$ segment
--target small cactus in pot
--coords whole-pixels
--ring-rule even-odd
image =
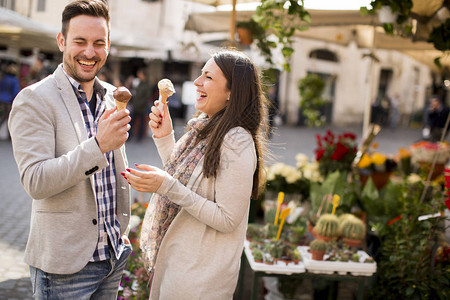
[[[314,231],[318,238],[321,239],[328,241],[335,239],[338,235],[338,227],[339,223],[338,221],[338,217],[332,214],[323,214],[318,220],[314,228]]]
[[[257,262],[262,263],[263,261],[263,255],[262,251],[256,248],[252,250],[252,254],[255,262]]]
[[[312,255],[312,259],[315,260],[322,260],[327,248],[327,244],[325,241],[318,239],[316,239],[312,241],[310,245],[310,251]]]
[[[349,246],[354,247],[358,247],[361,243],[361,242],[365,237],[366,232],[366,228],[364,222],[360,219],[354,216],[352,217],[348,217],[343,220],[339,225],[339,233],[342,238],[343,243]]]

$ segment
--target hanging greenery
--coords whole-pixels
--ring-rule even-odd
[[[299,80],[298,85],[300,97],[300,106],[302,114],[306,119],[306,123],[308,127],[316,127],[324,125],[326,121],[326,117],[322,113],[322,107],[328,102],[322,98],[322,94],[325,87],[325,83],[319,75],[315,74],[308,74],[303,78]]]
[[[307,29],[311,21],[309,13],[305,9],[303,0],[298,1],[290,0],[262,0],[261,5],[257,7],[253,20],[259,24],[264,30],[264,35],[255,37],[257,46],[267,61],[271,66],[275,66],[273,59],[273,50],[280,45],[282,54],[284,59],[283,69],[289,72],[290,70],[289,58],[293,54],[294,50],[292,47],[292,37],[297,29],[302,31]],[[272,33],[276,38],[276,42],[267,38]]]

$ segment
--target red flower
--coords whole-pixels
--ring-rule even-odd
[[[335,150],[332,154],[330,158],[333,160],[339,160],[343,159],[348,152],[349,152],[349,148],[341,143],[342,142],[338,142],[336,145],[336,149]]]
[[[388,222],[388,225],[391,225],[396,222],[402,218],[401,214],[400,216],[397,217]]]
[[[325,150],[324,148],[320,148],[320,149],[315,150],[316,154],[316,160],[318,161],[323,157]]]
[[[345,132],[343,135],[344,138],[348,138],[352,140],[355,140],[356,139],[356,135],[350,132]]]

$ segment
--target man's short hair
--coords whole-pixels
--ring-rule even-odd
[[[67,5],[64,10],[62,14],[62,27],[61,32],[65,38],[68,30],[69,23],[71,19],[80,15],[86,15],[96,17],[102,17],[106,20],[108,28],[108,40],[110,36],[110,20],[109,9],[105,1],[101,0],[76,0]]]

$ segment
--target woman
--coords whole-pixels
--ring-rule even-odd
[[[175,144],[171,119],[166,104],[162,114],[153,106],[149,124],[166,171],[148,165],[137,165],[137,169],[128,170],[124,175],[135,190],[142,192],[154,192],[147,211],[141,233],[141,247],[148,263],[150,271],[154,271],[150,299],[232,299],[237,281],[249,212],[250,197],[257,199],[262,167],[262,151],[266,134],[263,129],[267,126],[265,99],[262,93],[257,69],[247,56],[237,51],[223,50],[213,55],[204,66],[202,73],[194,82],[199,96],[194,107],[203,114],[190,120],[188,132]]]

